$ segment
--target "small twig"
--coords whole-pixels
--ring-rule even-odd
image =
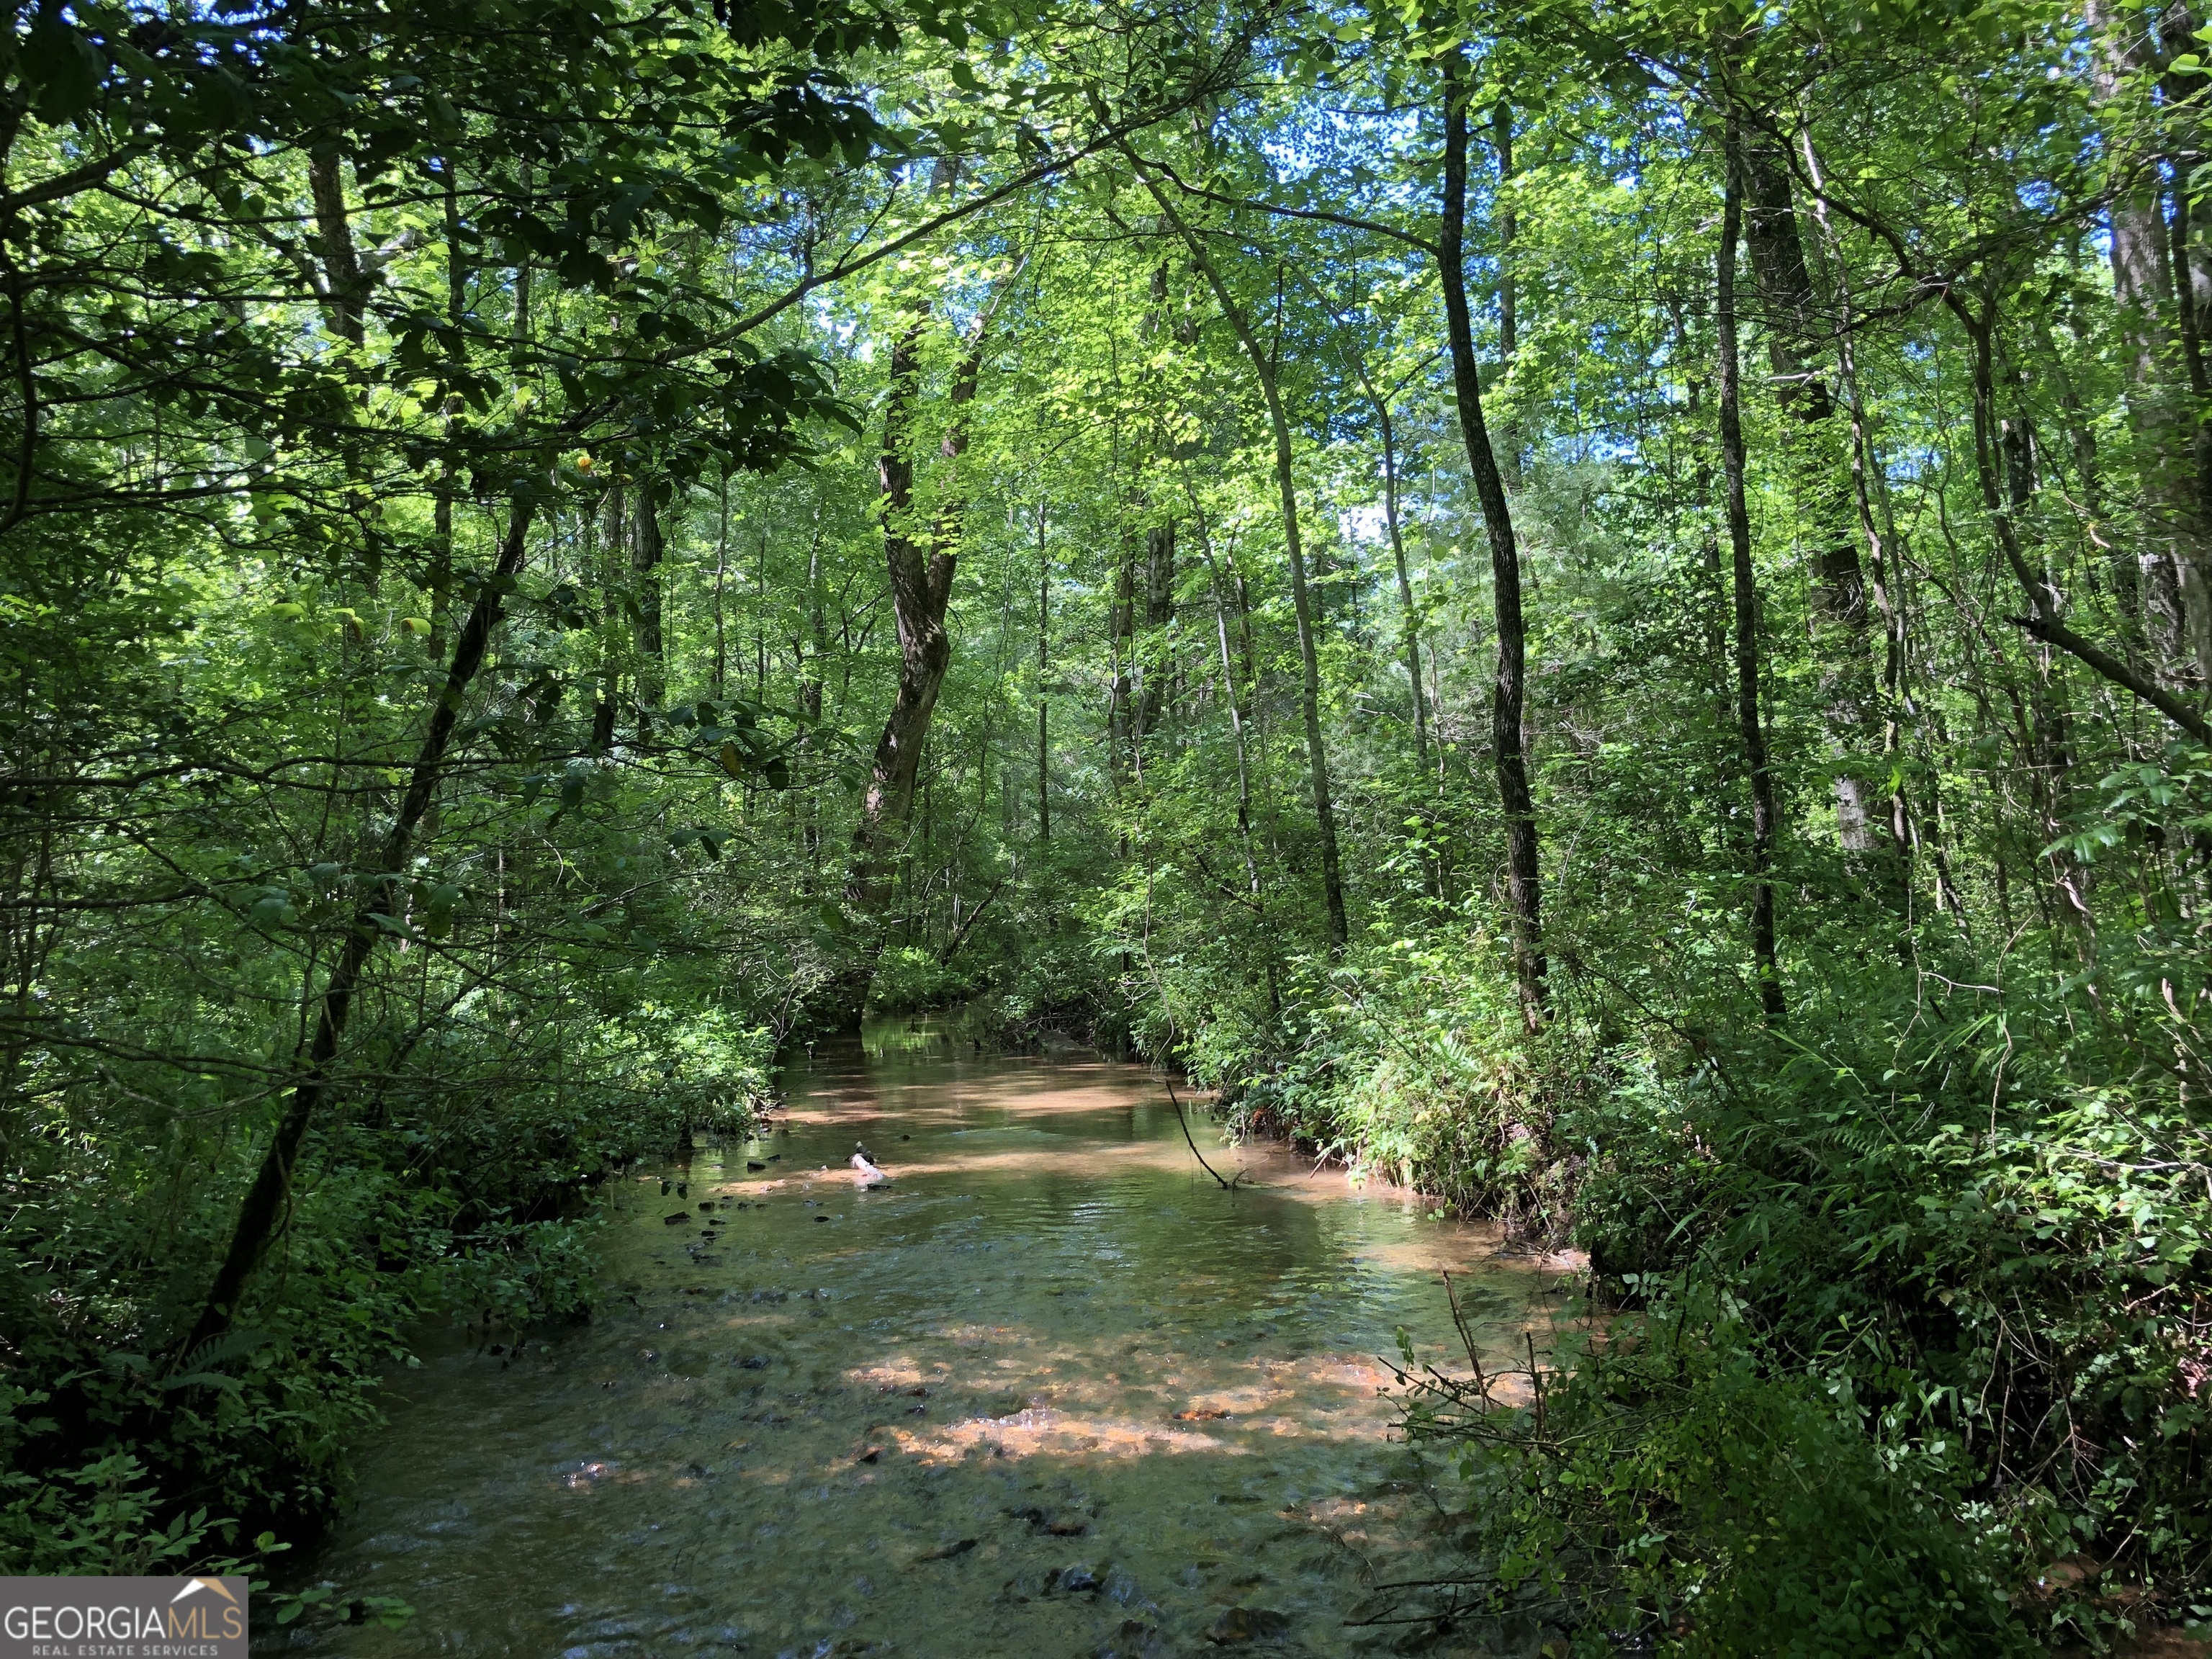
[[[1477,1349],[1460,1305],[1449,1272],[1443,1272],[1440,1275],[1446,1291],[1452,1319],[1472,1364],[1479,1389],[1486,1397],[1488,1390]]]
[[[1534,1395],[1534,1434],[1537,1440],[1541,1442],[1545,1432],[1546,1404],[1543,1382],[1533,1342],[1533,1332],[1524,1329],[1524,1336],[1528,1353],[1532,1389]]]
[[[1197,1147],[1192,1135],[1181,1103],[1170,1083],[1164,1079],[1163,1082],[1169,1097],[1174,1106],[1187,1143],[1200,1164],[1224,1190],[1232,1190],[1235,1183],[1224,1178],[1208,1164]]]

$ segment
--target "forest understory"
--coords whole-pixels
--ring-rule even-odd
[[[0,37],[0,1569],[15,1574],[266,1570],[342,1510],[384,1378],[435,1321],[507,1333],[592,1314],[597,1196],[611,1175],[755,1124],[778,1060],[875,1013],[954,1007],[1002,1048],[1088,1044],[1190,1078],[1232,1136],[1271,1135],[1588,1261],[1587,1318],[1529,1395],[1413,1364],[1406,1431],[1444,1460],[1468,1542],[1448,1620],[1464,1632],[1535,1620],[1555,1653],[1851,1656],[2096,1652],[2212,1616],[2212,36],[2188,8],[2069,0],[1050,4],[1048,0],[21,0]]]

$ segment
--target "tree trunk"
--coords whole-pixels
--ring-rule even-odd
[[[652,483],[643,480],[637,489],[631,546],[631,571],[635,582],[635,643],[639,659],[634,686],[640,742],[649,738],[652,715],[665,698],[665,678],[661,566],[665,544]]]
[[[1124,781],[1133,773],[1141,776],[1141,757],[1134,715],[1134,556],[1128,532],[1123,529],[1115,569],[1115,589],[1109,612],[1109,649],[1111,664],[1107,721],[1109,777],[1117,797]]]
[[[1243,866],[1250,906],[1265,945],[1265,975],[1271,1020],[1280,1018],[1280,1003],[1275,945],[1268,924],[1254,837],[1250,768],[1243,706],[1231,658],[1221,575],[1201,519],[1198,524],[1200,548],[1206,561],[1225,700],[1230,712],[1237,771],[1237,813]]]
[[[601,662],[590,743],[590,753],[603,756],[613,746],[621,668],[616,631],[618,618],[617,585],[630,526],[625,486],[617,482],[608,493],[602,514],[604,546],[600,550],[599,563],[603,596],[599,635]]]
[[[896,890],[897,845],[911,812],[920,760],[952,651],[945,621],[963,527],[965,499],[957,478],[948,479],[927,532],[916,534],[908,426],[920,387],[919,347],[927,317],[915,320],[893,345],[890,364],[890,391],[878,471],[885,558],[900,651],[897,693],[877,746],[854,845],[855,858],[848,894],[857,905],[878,915],[889,905]],[[968,446],[967,409],[976,392],[984,333],[990,314],[988,306],[955,372],[947,398],[956,411],[939,448],[943,461],[955,465]]]
[[[1513,113],[1510,105],[1502,99],[1492,109],[1492,132],[1498,176],[1497,204],[1498,338],[1501,364],[1509,370],[1517,353],[1518,322],[1517,283],[1514,261],[1518,216],[1512,204],[1511,187],[1516,173],[1513,144]],[[1517,492],[1522,485],[1522,440],[1517,422],[1510,417],[1500,425],[1500,471],[1507,490]]]
[[[319,149],[310,154],[308,176],[323,267],[326,316],[332,331],[356,348],[363,345],[366,283],[352,234],[343,190],[341,158],[335,149]]]
[[[1348,942],[1348,925],[1326,749],[1319,714],[1319,672],[1296,491],[1293,444],[1272,359],[1261,347],[1203,243],[1175,210],[1163,190],[1125,141],[1122,147],[1162,211],[1183,240],[1252,365],[1267,410],[1274,444],[1275,471],[1280,501],[1302,668],[1301,702],[1307,742],[1312,794],[1319,832],[1328,936],[1332,955],[1340,955]]]
[[[1840,764],[1834,785],[1838,842],[1858,878],[1885,891],[1890,885],[1874,867],[1881,854],[1878,789],[1856,763],[1879,741],[1878,702],[1869,628],[1870,615],[1852,496],[1846,432],[1826,362],[1833,332],[1815,293],[1796,209],[1787,136],[1778,130],[1772,112],[1753,111],[1735,149],[1747,244],[1762,311],[1772,386],[1783,421],[1785,470],[1800,535],[1810,549],[1813,568],[1809,608],[1824,725],[1831,753]]]
[[[283,1218],[301,1146],[330,1087],[330,1073],[343,1038],[362,975],[398,905],[392,892],[412,854],[416,830],[431,805],[468,690],[487,654],[490,636],[501,617],[505,588],[523,567],[533,507],[527,499],[516,498],[492,581],[483,584],[459,635],[441,696],[434,706],[406,793],[371,871],[368,894],[356,911],[343,946],[322,992],[310,1041],[290,1097],[258,1171],[241,1205],[230,1243],[198,1320],[177,1353],[179,1360],[230,1328],[240,1302]]]
[[[2150,532],[2140,555],[2140,595],[2151,654],[2164,678],[2193,668],[2196,678],[2212,679],[2212,606],[2207,604],[2206,574],[2212,562],[2197,460],[2197,422],[2176,363],[2172,274],[2156,169],[2139,161],[2109,208],[2110,255],[2130,419],[2136,446]],[[2091,87],[2109,130],[2131,119],[2126,83],[2147,71],[2155,58],[2155,44],[2134,13],[2114,16],[2105,0],[2085,0],[2083,17],[2094,36]],[[2134,158],[2118,156],[2115,164],[2124,170]]]
[[[1425,774],[1428,764],[1428,732],[1420,660],[1419,622],[1401,531],[1395,436],[1388,399],[1375,386],[1368,374],[1364,357],[1355,350],[1351,355],[1352,367],[1377,418],[1382,468],[1384,523],[1392,553],[1401,612],[1401,640],[1412,695],[1411,708],[1419,768]]]
[[[1171,646],[1158,636],[1175,615],[1176,528],[1172,521],[1147,528],[1145,539],[1145,627],[1134,654],[1134,736],[1139,740],[1153,733],[1174,700],[1174,678]]]
[[[1443,191],[1438,255],[1456,409],[1491,550],[1497,653],[1492,721],[1495,769],[1507,839],[1508,896],[1515,936],[1515,966],[1526,1021],[1532,1030],[1540,1024],[1546,1007],[1546,962],[1542,944],[1539,840],[1525,758],[1525,638],[1518,554],[1504,483],[1484,418],[1465,284],[1463,253],[1468,140],[1465,64],[1455,52],[1443,61],[1444,139]]]
[[[1045,690],[1049,665],[1049,578],[1045,507],[1041,503],[1038,511],[1038,564],[1037,659],[1039,683],[1036,759],[1037,766],[1038,842],[1049,842],[1051,834],[1048,732],[1048,696]]]
[[[456,470],[450,456],[441,462],[434,495],[433,560],[428,584],[429,622],[426,653],[433,663],[443,662],[451,617],[454,507],[457,488]],[[458,369],[463,359],[462,327],[465,316],[465,267],[462,256],[458,179],[451,158],[441,158],[443,220],[447,243],[447,319],[450,331],[447,356]],[[449,445],[454,434],[453,418],[464,405],[450,390],[446,396],[445,434]]]
[[[1760,704],[1760,621],[1745,486],[1745,444],[1741,423],[1740,357],[1736,324],[1735,273],[1741,221],[1741,192],[1732,166],[1725,185],[1721,244],[1717,270],[1716,300],[1719,351],[1718,400],[1727,526],[1732,557],[1736,719],[1749,781],[1753,812],[1751,927],[1754,962],[1762,1012],[1768,1024],[1779,1024],[1785,1014],[1785,1000],[1777,959],[1774,894],[1769,878],[1778,820]],[[1731,160],[1735,148],[1733,122],[1728,137]]]

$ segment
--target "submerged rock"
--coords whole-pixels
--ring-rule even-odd
[[[1206,1638],[1213,1644],[1229,1645],[1273,1639],[1287,1632],[1291,1622],[1287,1615],[1270,1609],[1233,1607],[1224,1612],[1206,1632]]]

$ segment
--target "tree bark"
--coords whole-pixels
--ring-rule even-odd
[[[1515,967],[1526,1022],[1533,1030],[1546,1011],[1546,962],[1542,943],[1539,839],[1525,757],[1525,635],[1517,548],[1503,479],[1484,418],[1465,283],[1464,253],[1468,137],[1465,64],[1455,52],[1443,61],[1444,150],[1442,220],[1438,253],[1456,408],[1491,550],[1497,658],[1492,708],[1494,763],[1507,838],[1508,896],[1515,936]]]
[[[1741,224],[1741,194],[1734,167],[1735,130],[1731,121],[1728,143],[1731,163],[1724,190],[1722,237],[1717,270],[1716,300],[1719,354],[1718,411],[1728,533],[1732,558],[1736,718],[1748,777],[1753,811],[1751,928],[1755,971],[1763,1016],[1770,1026],[1781,1024],[1787,1007],[1778,964],[1773,887],[1769,878],[1778,821],[1760,702],[1760,621],[1745,485],[1746,451],[1741,421],[1740,355],[1736,325],[1735,275]]]
[[[343,1038],[361,978],[396,904],[391,895],[412,853],[416,831],[432,804],[468,689],[483,662],[493,630],[501,620],[505,592],[524,564],[533,504],[517,497],[492,579],[482,586],[458,639],[442,693],[434,708],[403,801],[371,869],[369,894],[356,909],[346,940],[319,998],[313,1030],[285,1110],[240,1211],[228,1247],[194,1328],[176,1352],[179,1360],[230,1328],[240,1303],[282,1220],[301,1143],[329,1090],[332,1066]]]
[[[324,272],[326,313],[332,331],[356,348],[363,345],[366,283],[352,234],[343,191],[341,158],[334,149],[310,154],[308,176]]]
[[[1513,112],[1510,104],[1502,100],[1492,109],[1492,123],[1498,188],[1497,207],[1498,337],[1501,364],[1509,370],[1517,354],[1518,325],[1518,291],[1514,255],[1518,226],[1510,189],[1516,174],[1513,143]],[[1501,450],[1500,471],[1508,491],[1517,492],[1522,485],[1522,440],[1517,423],[1509,416],[1500,426]]]
[[[919,346],[928,318],[916,318],[893,345],[889,365],[890,390],[878,468],[885,558],[900,652],[900,667],[895,702],[877,745],[854,844],[855,857],[848,896],[869,912],[881,914],[895,895],[898,842],[911,812],[921,755],[952,651],[945,620],[964,525],[965,497],[957,477],[949,477],[927,532],[917,535],[914,520],[914,472],[908,429],[920,387]],[[955,412],[939,448],[949,470],[968,447],[967,408],[975,397],[991,308],[988,305],[956,369],[947,397]]]

